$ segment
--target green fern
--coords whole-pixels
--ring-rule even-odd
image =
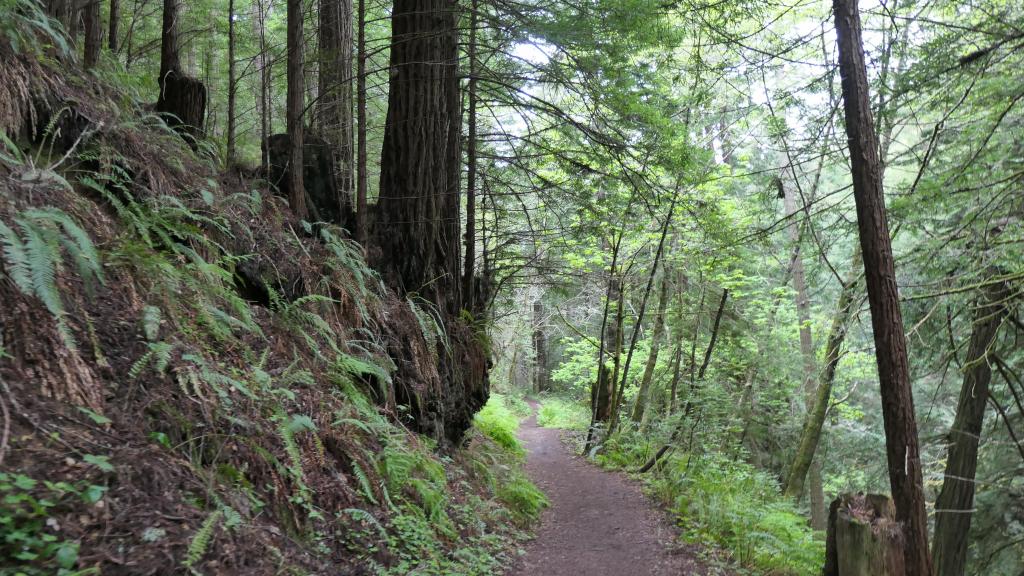
[[[63,300],[57,285],[57,275],[63,268],[63,253],[67,252],[75,263],[79,275],[88,288],[93,281],[103,282],[102,266],[99,255],[87,233],[71,217],[53,206],[26,210],[13,217],[17,230],[0,221],[0,242],[3,246],[3,257],[7,274],[22,293],[39,299],[55,319],[58,331],[65,345],[70,349],[77,349],[77,345],[66,319],[67,314]]]
[[[186,568],[191,570],[194,565],[201,560],[207,549],[212,539],[214,531],[223,514],[222,510],[216,510],[207,517],[193,537],[186,552],[186,556],[182,564]]]
[[[129,379],[136,380],[151,363],[156,374],[163,374],[166,370],[170,362],[175,345],[165,342],[153,342],[147,344],[147,350],[130,368],[128,373]]]
[[[143,308],[142,323],[143,331],[145,336],[148,341],[152,342],[156,341],[159,335],[162,316],[162,312],[160,308],[155,306],[148,305]]]
[[[373,504],[378,505],[379,503],[374,494],[370,480],[362,468],[356,462],[352,462],[353,474],[359,482],[361,490],[365,497]]]

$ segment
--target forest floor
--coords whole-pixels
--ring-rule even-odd
[[[537,405],[531,405],[535,413],[520,426],[519,436],[527,451],[526,472],[549,498],[550,506],[544,513],[534,539],[526,546],[526,553],[508,573],[512,576],[614,576],[707,575],[716,573],[698,559],[699,547],[679,544],[675,529],[665,513],[656,509],[653,503],[644,496],[639,486],[621,474],[600,469],[572,452],[561,440],[559,430],[539,427],[536,420]]]

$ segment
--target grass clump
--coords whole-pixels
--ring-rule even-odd
[[[497,499],[509,509],[516,523],[522,526],[526,526],[538,519],[542,510],[549,505],[549,501],[542,491],[522,474],[518,473],[513,475],[505,482],[499,485],[496,492]]]
[[[522,456],[525,452],[515,435],[519,426],[520,416],[515,412],[520,410],[519,406],[509,397],[499,394],[491,394],[487,404],[474,416],[474,424],[479,431],[513,454]]]
[[[552,397],[542,400],[537,419],[539,425],[543,427],[579,431],[585,431],[588,427],[590,416],[588,408],[578,402],[558,397]]]

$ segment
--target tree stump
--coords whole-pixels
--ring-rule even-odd
[[[193,140],[188,143],[195,149],[195,140],[202,136],[205,122],[207,99],[207,93],[205,85],[199,80],[188,76],[178,71],[170,71],[161,81],[161,93],[156,105],[156,111],[163,115],[167,125],[181,133],[192,136]]]
[[[891,498],[885,495],[871,494],[844,494],[831,503],[829,513],[824,576],[901,576],[905,573],[903,548],[904,544],[902,525],[895,520],[895,507]]]

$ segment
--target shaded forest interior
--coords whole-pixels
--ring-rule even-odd
[[[1024,276],[1023,111],[1024,5],[1018,0],[652,2],[648,0],[5,0],[0,12],[0,575],[229,573],[498,574],[509,568],[547,501],[525,474],[516,428],[534,400],[540,426],[564,429],[572,449],[599,466],[633,473],[679,522],[682,540],[701,542],[728,570],[778,574],[1020,575],[1024,569],[1024,326],[1018,314]]]

